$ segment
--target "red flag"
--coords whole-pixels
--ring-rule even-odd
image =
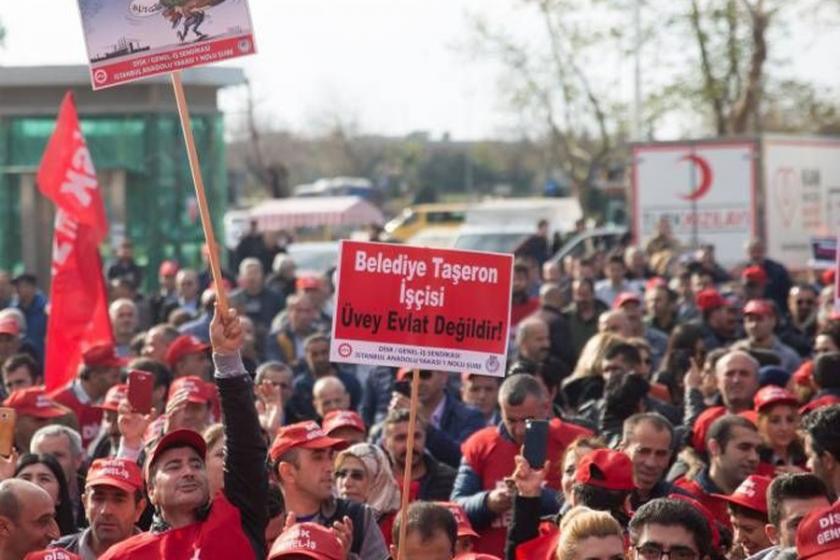
[[[50,306],[46,338],[45,365],[45,382],[48,391],[61,387],[74,378],[83,350],[94,344],[114,341],[107,309],[108,303],[98,246],[107,234],[107,221],[92,160],[80,128],[73,96],[68,92],[61,105],[55,130],[47,146],[38,171],[37,180],[41,192],[56,204],[55,228],[53,246]]]

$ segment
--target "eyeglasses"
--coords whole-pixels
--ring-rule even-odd
[[[364,481],[366,473],[364,471],[356,469],[343,469],[335,471],[335,479],[343,479],[348,477],[353,480],[359,482]]]
[[[420,370],[420,379],[423,380],[428,380],[430,379],[432,375],[432,371],[428,370]],[[406,377],[410,380],[413,375],[413,370],[412,370],[407,373]]]
[[[691,548],[686,546],[673,546],[667,550],[658,544],[650,543],[635,547],[639,557],[645,560],[660,560],[666,556],[671,560],[697,560],[699,554]]]

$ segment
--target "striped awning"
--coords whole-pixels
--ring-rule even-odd
[[[385,217],[378,208],[362,198],[353,196],[341,197],[310,197],[267,200],[250,209],[250,218],[257,221],[259,231],[268,231],[291,230],[308,227],[337,226],[361,227],[373,224],[382,225]]]

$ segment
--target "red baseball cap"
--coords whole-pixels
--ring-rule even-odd
[[[182,335],[173,340],[167,350],[164,358],[167,365],[171,368],[183,357],[187,355],[199,353],[207,351],[211,346],[203,342],[195,336],[187,335]]]
[[[763,284],[767,282],[767,275],[763,268],[757,265],[753,265],[746,268],[742,271],[741,276],[742,280],[748,282],[752,282],[756,283]]]
[[[826,395],[809,402],[800,408],[799,411],[800,415],[803,416],[820,408],[834,405],[840,403],[840,397],[833,395]]]
[[[179,266],[177,262],[172,260],[165,260],[160,263],[158,275],[161,276],[173,276],[177,274],[179,270]]]
[[[117,412],[120,404],[127,398],[127,394],[128,388],[127,384],[118,384],[111,387],[108,391],[102,403],[98,405],[94,405],[94,408],[110,411]]]
[[[170,386],[168,395],[168,399],[172,399],[178,392],[185,392],[187,395],[187,400],[194,403],[205,404],[211,400],[211,396],[207,382],[196,376],[184,376],[174,380]]]
[[[801,522],[796,532],[796,548],[799,560],[836,560],[840,555],[840,509],[840,500],[833,505],[817,509],[808,514]]]
[[[453,514],[457,524],[457,537],[467,537],[478,538],[479,536],[473,528],[463,508],[456,502],[437,502],[437,504],[446,508]]]
[[[6,316],[0,320],[0,334],[6,334],[14,336],[18,336],[20,333],[20,326],[18,322],[15,318],[10,316]]]
[[[330,530],[318,524],[309,522],[297,524],[282,532],[274,543],[268,556],[268,560],[276,560],[301,556],[315,560],[343,560],[346,556],[343,548],[337,536]]]
[[[631,490],[635,488],[633,480],[633,467],[632,462],[628,456],[622,452],[608,449],[597,449],[585,455],[578,464],[575,474],[575,480],[580,483],[611,490]],[[594,472],[600,473],[600,477],[595,477]]]
[[[777,404],[789,404],[796,407],[799,403],[797,397],[791,392],[783,388],[774,385],[770,385],[760,389],[754,396],[754,410],[760,412],[764,409]]]
[[[743,315],[760,315],[762,316],[775,315],[775,308],[770,300],[759,299],[755,299],[749,301],[744,308]]]
[[[824,271],[821,276],[821,281],[823,285],[829,286],[834,284],[836,277],[836,272],[834,268],[829,268]]]
[[[695,304],[700,311],[705,312],[729,305],[725,298],[715,289],[707,288],[697,293],[695,297]]]
[[[642,300],[638,293],[630,292],[621,292],[616,298],[613,303],[613,309],[620,309],[624,305],[628,303],[632,303],[641,304]]]
[[[801,365],[793,374],[793,379],[797,385],[809,386],[813,377],[814,365],[813,360],[808,360]]]
[[[313,289],[320,289],[322,286],[322,282],[318,277],[314,276],[302,276],[297,279],[296,283],[296,287],[298,290]]]
[[[756,475],[749,475],[730,495],[712,494],[714,496],[723,500],[766,515],[768,511],[766,495],[767,491],[772,479],[768,477]]]
[[[659,276],[654,276],[647,280],[645,284],[645,291],[650,291],[662,287],[667,287],[667,281],[663,278]]]
[[[726,409],[722,406],[716,406],[705,409],[696,419],[692,429],[692,447],[699,452],[704,452],[706,448],[706,444],[705,439],[711,424],[720,417],[726,414]]]
[[[95,460],[91,465],[88,471],[86,481],[86,488],[101,485],[113,486],[130,494],[143,489],[143,479],[141,471],[136,462],[121,458],[104,458]]]
[[[336,410],[327,413],[324,418],[322,424],[323,431],[328,435],[335,429],[347,427],[355,429],[366,434],[366,426],[363,420],[359,414],[353,411],[340,410]]]
[[[66,415],[71,412],[71,410],[50,399],[47,395],[44,388],[40,386],[22,389],[15,391],[4,401],[3,406],[15,409],[18,416],[30,416],[44,419],[55,418]]]
[[[343,449],[348,447],[348,443],[340,439],[329,437],[315,421],[303,421],[281,428],[278,433],[269,451],[269,456],[272,461],[276,461],[284,454],[293,448],[314,449],[324,449],[328,448]]]
[[[206,458],[206,443],[201,434],[192,430],[186,429],[179,429],[168,433],[159,440],[148,457],[145,464],[145,478],[148,480],[151,468],[164,452],[170,449],[184,447],[189,447],[195,450],[203,460]]]
[[[80,556],[59,548],[52,549],[32,552],[31,552],[24,557],[24,560],[82,560]]]
[[[116,352],[116,347],[111,343],[101,343],[89,347],[82,355],[82,359],[85,366],[90,367],[117,368],[125,366],[128,361],[119,357]]]

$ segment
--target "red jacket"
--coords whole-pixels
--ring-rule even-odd
[[[716,520],[731,530],[731,525],[726,501],[711,494],[726,494],[717,488],[711,489],[709,484],[715,485],[708,477],[708,471],[705,470],[698,474],[695,480],[681,478],[675,481],[674,485],[687,492],[709,510]]]
[[[219,493],[212,503],[210,513],[206,520],[176,529],[171,529],[161,533],[145,532],[114,545],[101,556],[99,560],[231,560],[249,560],[254,558],[255,554],[250,542],[240,528],[241,520],[239,510],[230,503],[223,493]]]

